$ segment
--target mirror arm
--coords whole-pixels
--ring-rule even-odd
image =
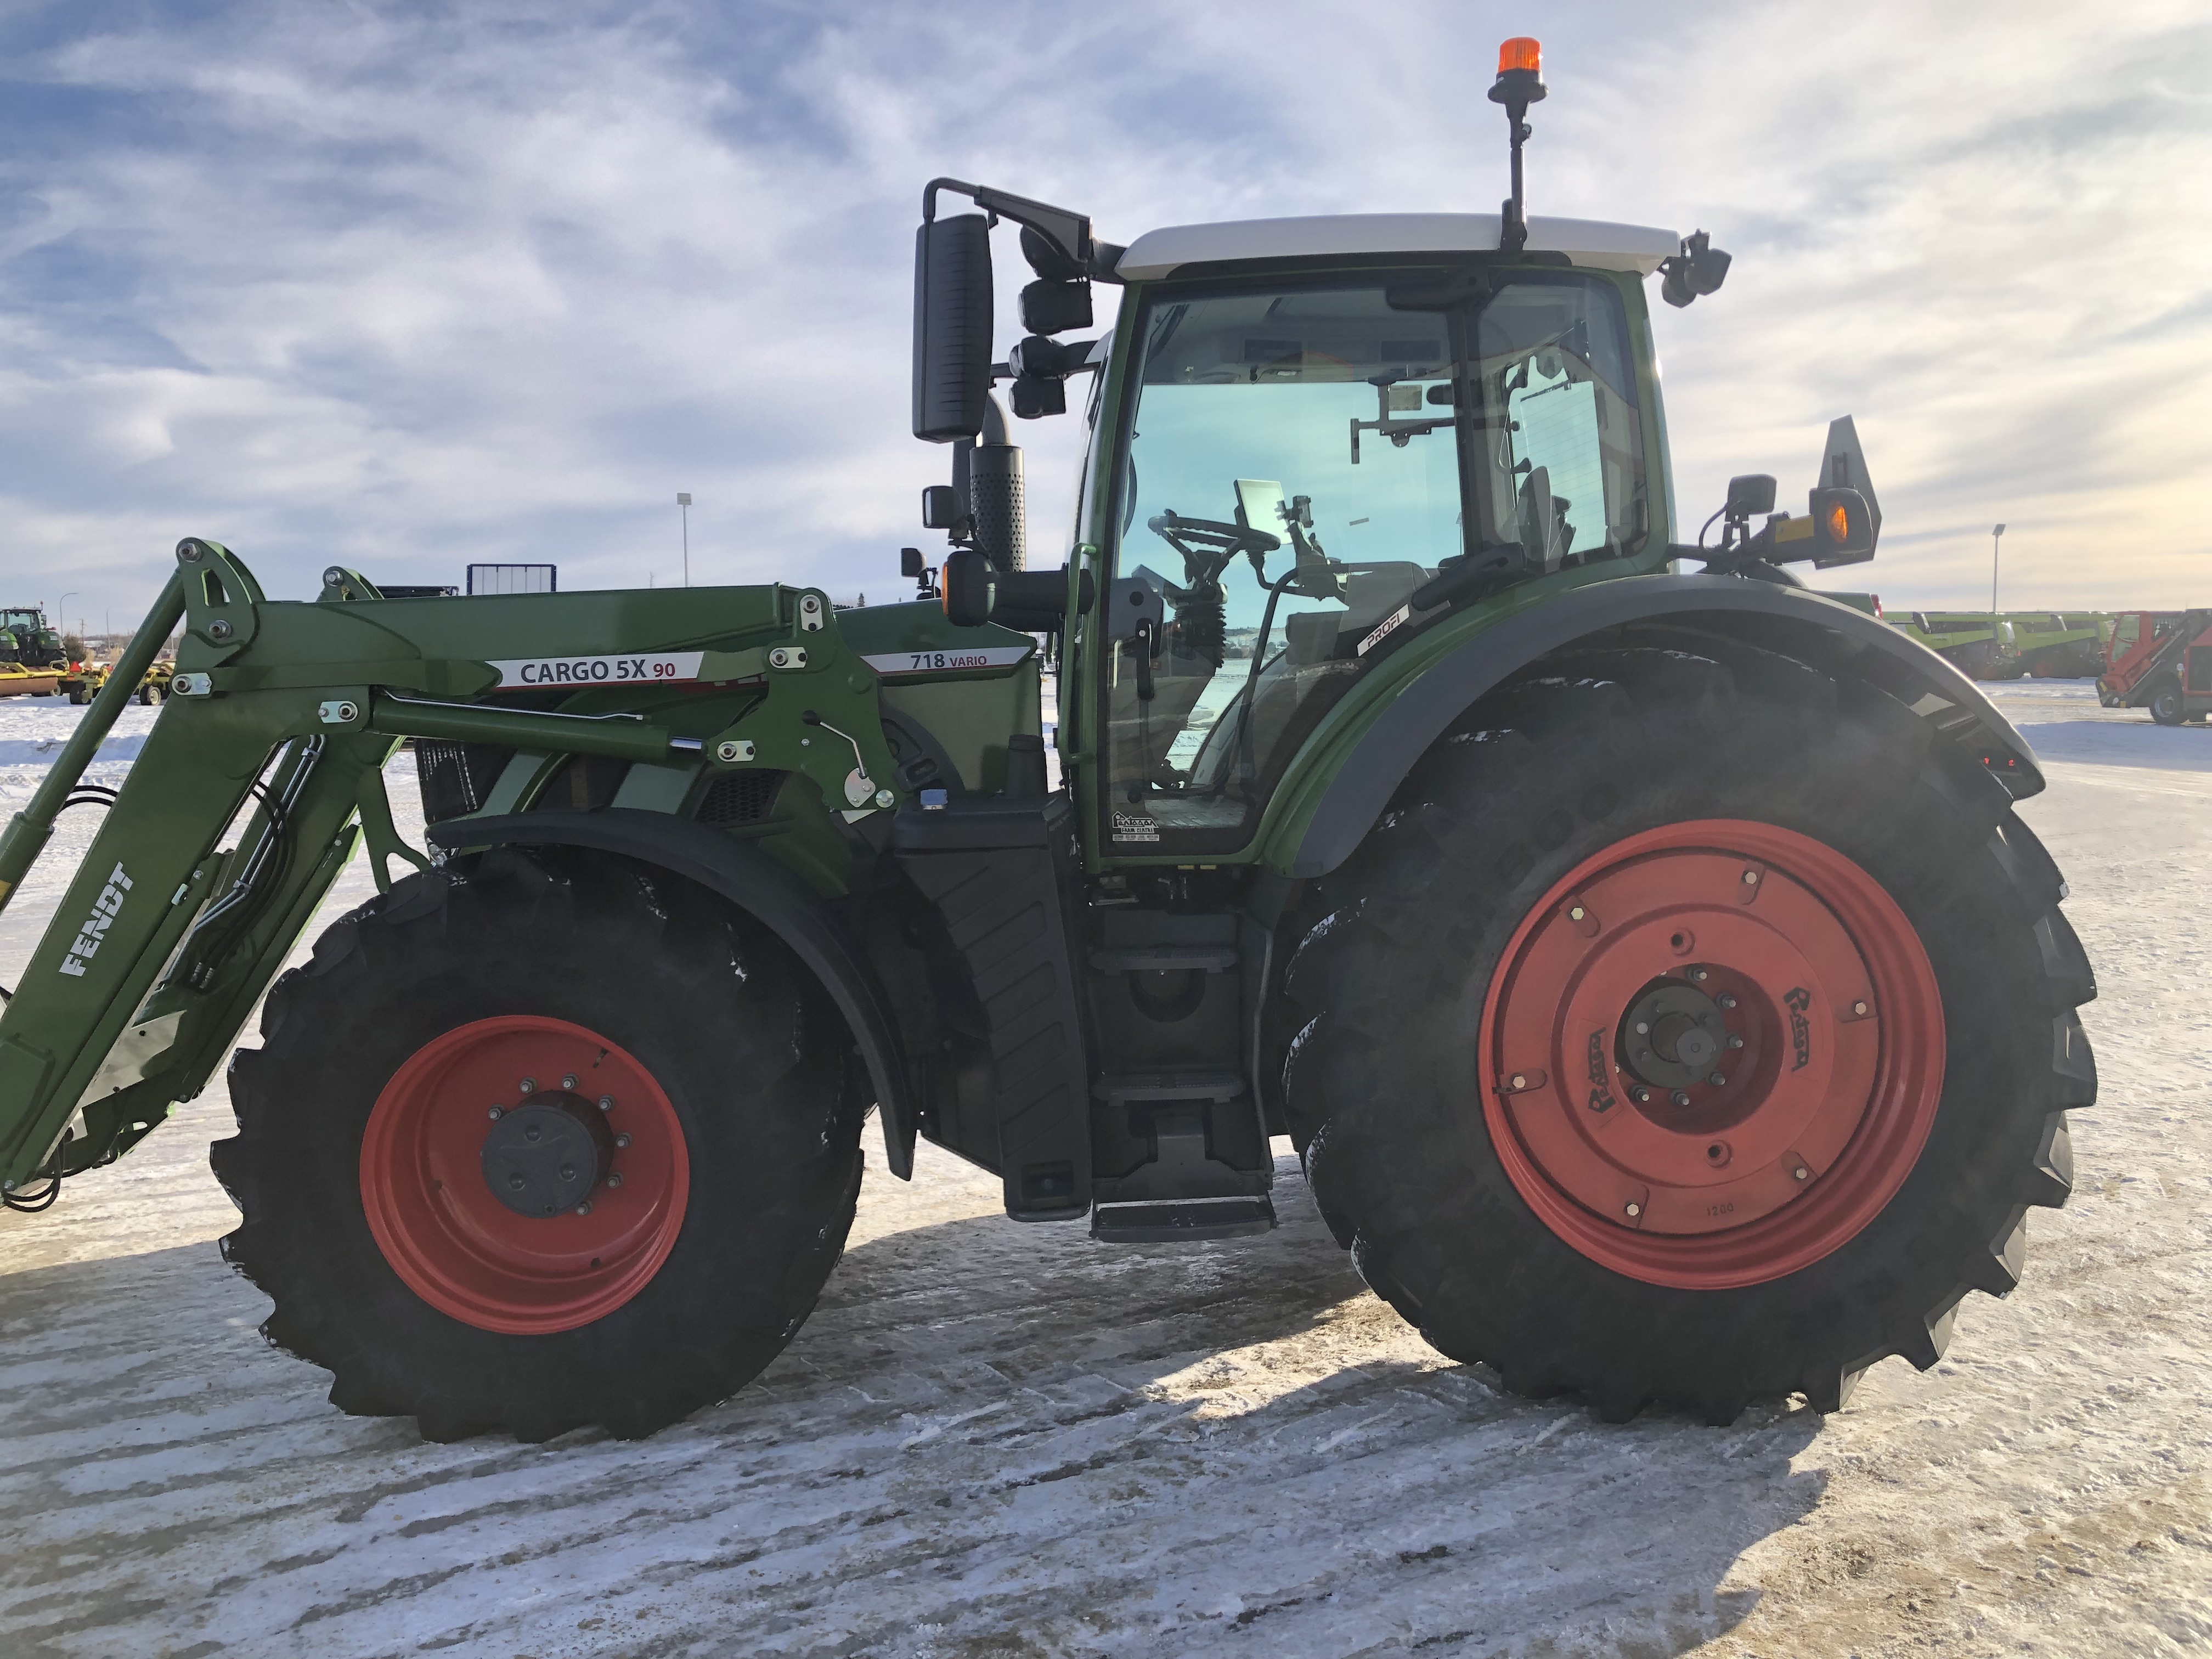
[[[940,189],[965,196],[987,212],[1013,222],[1037,233],[1068,259],[1096,280],[1119,282],[1115,268],[1126,248],[1095,239],[1089,216],[989,187],[940,176],[924,187],[923,217],[926,223],[934,217],[936,196]]]

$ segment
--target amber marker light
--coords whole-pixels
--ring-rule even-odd
[[[1850,532],[1850,517],[1845,503],[1835,501],[1828,508],[1828,531],[1831,540],[1840,544],[1848,541]]]
[[[1500,45],[1498,73],[1502,76],[1516,70],[1535,75],[1540,74],[1541,46],[1536,39],[1526,37],[1516,37],[1504,41]]]

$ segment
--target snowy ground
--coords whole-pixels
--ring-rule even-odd
[[[1276,1233],[1234,1243],[1113,1249],[999,1216],[995,1182],[925,1147],[911,1187],[872,1171],[849,1252],[793,1348],[740,1398],[639,1446],[580,1434],[548,1446],[422,1444],[405,1424],[343,1418],[324,1403],[324,1376],[261,1345],[262,1297],[223,1270],[213,1242],[233,1221],[204,1157],[229,1115],[214,1090],[120,1167],[74,1186],[52,1215],[0,1220],[0,1651],[13,1656],[768,1654],[926,1656],[1757,1655],[1773,1659],[1917,1655],[2181,1655],[2212,1646],[2212,732],[2100,710],[2087,684],[2029,682],[1996,691],[2051,763],[2051,789],[2026,809],[2064,866],[2104,994],[2087,1012],[2105,1081],[2102,1103],[2074,1121],[2080,1184],[2066,1212],[2034,1212],[2028,1279],[2010,1301],[1968,1300],[1949,1358],[1925,1376],[1888,1361],[1836,1419],[1771,1406],[1722,1431],[1656,1413],[1608,1428],[1571,1403],[1527,1404],[1431,1352],[1364,1289],[1319,1225],[1283,1142]],[[28,785],[35,754],[77,711],[0,704],[0,808]],[[0,920],[0,980],[11,982],[67,869],[61,855]],[[81,850],[93,813],[75,812],[57,852]],[[333,906],[366,890],[357,866]]]

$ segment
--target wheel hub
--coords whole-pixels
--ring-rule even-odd
[[[438,1310],[482,1330],[541,1335],[575,1328],[620,1309],[651,1281],[675,1245],[689,1203],[690,1152],[682,1121],[658,1079],[635,1055],[584,1027],[548,1016],[505,1015],[461,1024],[428,1041],[394,1072],[373,1107],[362,1143],[359,1177],[365,1218],[387,1263],[409,1288]]]
[[[1617,1047],[1627,1070],[1650,1085],[1671,1091],[1707,1083],[1727,1049],[1730,1035],[1722,1011],[1713,1000],[1692,984],[1668,980],[1645,991],[1622,1017]]]
[[[1875,1217],[1909,1173],[1932,1122],[1943,1071],[1942,1009],[1931,969],[1908,920],[1873,877],[1834,849],[1794,832],[1747,820],[1676,823],[1628,838],[1571,872],[1528,915],[1509,945],[1487,994],[1477,1055],[1493,1144],[1513,1184],[1556,1234],[1606,1267],[1652,1282],[1709,1289],[1776,1279],[1833,1251]]]
[[[501,1112],[484,1138],[480,1162],[485,1184],[494,1197],[514,1214],[536,1218],[550,1218],[573,1209],[588,1199],[603,1174],[612,1169],[615,1134],[605,1121],[606,1115],[582,1097],[565,1091],[534,1096],[525,1105]]]

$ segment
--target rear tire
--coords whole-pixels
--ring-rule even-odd
[[[767,1365],[801,1326],[842,1248],[860,1183],[860,1128],[866,1105],[843,1023],[805,968],[760,925],[699,889],[643,867],[586,855],[506,851],[408,878],[337,922],[267,997],[260,1049],[239,1051],[230,1073],[239,1134],[212,1147],[212,1164],[245,1218],[222,1245],[227,1258],[276,1304],[262,1330],[272,1343],[334,1372],[331,1402],[356,1414],[412,1415],[433,1441],[499,1430],[535,1442],[587,1425],[642,1437],[735,1391]],[[518,1215],[494,1188],[495,1104],[512,1138],[544,1121],[563,1146],[572,1121],[597,1139],[579,1180],[590,1205]]]
[[[1577,1389],[1613,1420],[1656,1399],[1727,1423],[1753,1398],[1802,1392],[1821,1410],[1838,1409],[1864,1369],[1891,1353],[1932,1366],[1967,1290],[2005,1295],[2021,1272],[2025,1206],[2063,1204],[2072,1179],[2063,1111],[2094,1099],[2094,1069],[2074,1008],[2094,994],[2089,964],[2057,905],[2060,879],[2000,783],[1892,699],[1765,653],[1729,647],[1727,663],[1672,650],[1593,654],[1488,699],[1428,752],[1354,857],[1321,883],[1286,979],[1304,1020],[1285,1065],[1286,1110],[1322,1212],[1367,1280],[1444,1354],[1494,1365],[1510,1388],[1534,1396]],[[1641,998],[1709,958],[1715,984],[1730,983],[1732,944],[1699,957],[1693,937],[1735,938],[1725,881],[1708,902],[1692,893],[1707,845],[1757,844],[1723,873],[1753,868],[1798,896],[1808,951],[1874,974],[1881,1067],[1846,1088],[1848,997],[1803,1000],[1787,976],[1767,991],[1765,1035],[1717,1065],[1744,1065],[1734,1104],[1698,1083],[1688,1124],[1668,1118],[1673,1096],[1638,1107],[1626,1043]],[[1807,1054],[1837,1054],[1821,1109],[1846,1115],[1809,1187],[1767,1188],[1750,1224],[1691,1218],[1701,1144],[1751,1143],[1785,1106],[1790,1011],[1810,1008]],[[1540,949],[1595,985],[1600,963],[1639,984],[1632,947],[1659,953],[1602,1044],[1567,1029],[1577,989],[1533,1010],[1516,988],[1541,980]],[[1595,1208],[1596,1183],[1641,1171],[1649,1195]],[[1792,1143],[1778,1141],[1735,1173],[1802,1168]],[[1662,918],[1649,938],[1615,922],[1638,903]],[[1702,915],[1688,945],[1670,959],[1665,928]],[[1496,1036],[1495,1076],[1477,1058]],[[1578,893],[1601,895],[1570,925]]]
[[[2160,724],[2171,726],[2183,723],[2186,717],[2186,704],[2179,677],[2169,675],[2161,678],[2147,700],[2147,705],[2154,720]]]

